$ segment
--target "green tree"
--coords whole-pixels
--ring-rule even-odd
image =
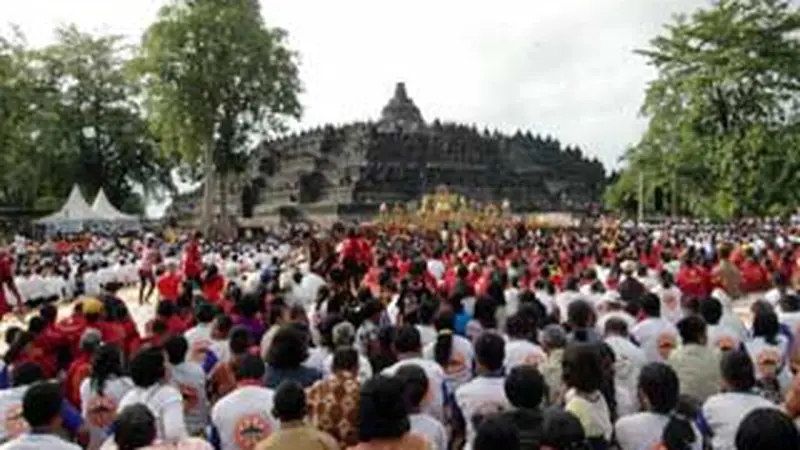
[[[146,84],[146,101],[152,128],[161,140],[162,149],[168,154],[179,156],[183,162],[193,168],[201,166],[204,185],[203,225],[208,228],[212,222],[213,191],[215,184],[219,186],[221,215],[225,222],[227,213],[226,184],[228,174],[242,169],[243,156],[252,145],[254,137],[283,129],[286,119],[299,117],[302,110],[297,97],[301,90],[296,55],[287,47],[284,30],[266,26],[262,18],[258,0],[176,0],[161,10],[158,19],[146,32],[138,65]],[[221,182],[215,183],[218,174]]]
[[[683,197],[685,208],[692,213],[724,217],[789,210],[800,202],[800,167],[798,106],[800,98],[800,45],[796,33],[800,27],[800,12],[787,0],[719,0],[687,17],[679,16],[662,34],[651,41],[649,48],[639,51],[659,73],[647,88],[642,112],[649,120],[649,126],[638,145],[627,155],[628,172],[644,173],[648,186],[659,186]],[[619,181],[627,184],[613,187],[615,197],[634,186],[624,173]]]

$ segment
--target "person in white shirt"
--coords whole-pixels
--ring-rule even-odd
[[[214,328],[214,307],[207,303],[201,303],[197,308],[195,315],[197,324],[183,333],[189,347],[189,359],[198,362],[204,362],[206,351],[212,351],[213,343],[212,335]],[[219,360],[222,355],[213,355]]]
[[[264,362],[256,356],[248,355],[242,359],[237,370],[236,377],[238,383],[236,389],[226,395],[213,406],[211,413],[211,420],[217,441],[221,450],[249,450],[267,438],[280,427],[273,414],[274,398],[274,390],[262,386],[262,382],[265,372]]]
[[[427,261],[427,269],[435,279],[438,282],[442,280],[444,276],[446,269],[445,265],[442,261],[442,251],[438,249],[434,251],[432,258]]]
[[[198,436],[203,434],[209,418],[209,404],[206,391],[206,376],[202,367],[199,363],[186,359],[190,347],[185,337],[179,335],[169,338],[164,345],[164,349],[168,356],[170,367],[169,383],[179,390],[183,398],[184,412],[188,433],[193,436]]]
[[[131,377],[135,385],[121,400],[118,408],[118,412],[123,410],[127,406],[138,403],[143,403],[151,410],[157,421],[157,435],[160,440],[168,442],[176,442],[188,436],[184,415],[183,398],[180,392],[166,382],[166,365],[165,356],[161,349],[153,347],[142,350],[134,356],[130,364]]]
[[[641,297],[641,305],[643,313],[648,317],[633,327],[631,333],[645,353],[648,362],[664,362],[678,345],[679,337],[678,331],[674,324],[660,317],[661,309],[661,300],[654,294],[648,293]]]
[[[119,403],[126,393],[134,387],[133,381],[129,377],[123,376],[122,362],[123,355],[117,346],[104,345],[97,349],[93,358],[91,376],[83,380],[80,386],[81,414],[89,429],[90,437],[89,449],[96,449],[102,444],[117,416],[117,411]]]
[[[80,446],[67,442],[60,437],[62,420],[61,415],[63,400],[60,387],[56,382],[41,382],[31,386],[25,394],[22,400],[22,416],[30,427],[29,431],[11,440],[0,446],[0,450],[81,450]]]
[[[800,432],[788,415],[781,411],[774,409],[757,409],[750,412],[740,424],[736,437],[736,450],[795,450],[800,448]]]
[[[445,380],[445,373],[441,366],[433,361],[422,357],[421,338],[418,330],[412,325],[405,325],[398,330],[395,339],[395,348],[399,361],[382,371],[383,375],[392,376],[402,367],[411,364],[418,365],[424,369],[429,382],[429,388],[424,400],[423,411],[440,420],[444,418]]]
[[[615,385],[617,389],[625,389],[632,398],[636,398],[639,375],[642,368],[646,363],[646,358],[643,351],[631,341],[627,324],[624,320],[617,318],[612,318],[606,322],[605,328],[604,341],[613,351],[615,356],[614,369],[614,375]]]
[[[611,420],[611,411],[601,391],[604,370],[601,349],[597,344],[585,343],[575,343],[567,346],[562,361],[564,383],[567,390],[564,396],[565,404],[564,409],[577,417],[581,423],[590,442],[601,447],[607,445],[613,434],[613,426]]]
[[[758,308],[753,321],[753,338],[744,345],[752,360],[757,380],[773,384],[776,380],[781,393],[786,393],[792,380],[792,375],[790,369],[790,351],[788,339],[780,333],[780,327],[777,315],[765,305],[765,308]]]
[[[532,341],[536,336],[535,323],[522,314],[518,313],[508,317],[506,324],[506,331],[508,336],[508,340],[505,345],[505,360],[504,365],[507,371],[521,365],[529,365],[537,367],[547,360],[547,355],[542,348]]]
[[[472,370],[474,358],[473,344],[467,339],[454,333],[455,323],[455,317],[452,312],[447,311],[440,314],[435,320],[434,326],[437,331],[436,340],[424,347],[423,354],[425,359],[436,362],[444,371],[449,392],[454,392],[458,387],[472,379]]]
[[[490,415],[504,412],[512,409],[511,403],[506,397],[504,385],[503,364],[505,357],[505,340],[497,334],[492,332],[485,332],[476,339],[475,347],[478,377],[458,388],[455,393],[455,402],[465,422],[467,443],[464,449],[471,450],[476,434],[476,428],[482,419]]]
[[[619,418],[615,426],[616,438],[621,450],[649,450],[660,447],[663,442],[682,443],[678,448],[699,450],[703,448],[701,435],[688,418],[692,415],[687,411],[677,411],[680,392],[678,376],[670,367],[661,363],[650,363],[643,368],[639,377],[638,388],[643,401],[644,411]]]
[[[736,450],[735,441],[737,432],[742,421],[751,411],[761,408],[778,408],[772,402],[760,396],[754,391],[756,384],[755,369],[750,357],[744,350],[734,350],[726,353],[722,358],[721,367],[723,381],[722,392],[709,398],[702,406],[702,420],[710,430],[712,434],[712,449],[717,450]]]
[[[582,299],[584,297],[578,292],[579,286],[579,281],[576,277],[571,277],[566,280],[565,290],[557,294],[554,301],[557,308],[558,308],[560,316],[560,322],[565,324],[568,320],[568,309],[570,304],[575,301]]]
[[[425,438],[430,445],[431,450],[447,450],[448,446],[448,436],[445,428],[440,421],[421,411],[422,406],[422,402],[428,390],[428,381],[424,371],[421,367],[414,365],[407,365],[400,368],[396,373],[395,377],[402,381],[405,391],[405,395],[406,401],[411,410],[409,415],[410,431]]]
[[[668,271],[662,270],[660,274],[661,282],[654,286],[650,291],[658,296],[661,302],[661,317],[674,324],[678,322],[683,316],[683,310],[681,304],[682,293],[678,287],[674,284],[672,276]]]
[[[43,379],[42,369],[36,363],[23,363],[15,366],[11,377],[13,382],[13,387],[6,389],[0,391],[0,442],[7,441],[17,437],[29,431],[30,427],[23,414],[23,401],[24,397],[31,385]]]
[[[711,297],[701,301],[699,306],[700,314],[706,322],[708,326],[708,345],[723,351],[727,351],[741,348],[742,340],[743,339],[739,332],[720,322],[724,312],[723,307],[721,302],[715,298]]]

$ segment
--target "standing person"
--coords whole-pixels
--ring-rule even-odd
[[[646,318],[637,324],[631,331],[631,333],[644,351],[648,362],[664,362],[678,345],[678,329],[670,322],[661,317],[661,300],[654,294],[649,293],[644,295],[641,299],[642,312],[645,314]]]
[[[145,242],[145,246],[142,252],[141,259],[139,263],[138,272],[140,280],[139,297],[139,304],[149,303],[149,300],[156,286],[155,271],[155,265],[160,261],[160,255],[156,247],[156,243],[154,237],[148,237]]]
[[[183,271],[184,279],[191,281],[194,288],[199,288],[201,284],[201,277],[203,269],[202,254],[200,247],[200,240],[203,235],[199,232],[195,232],[185,247],[183,258]]]
[[[358,444],[358,411],[360,399],[360,385],[357,374],[359,370],[359,354],[353,347],[340,347],[333,353],[332,374],[324,379],[316,382],[308,391],[308,414],[310,422],[317,428],[333,436],[340,445],[344,448]]]
[[[510,370],[518,366],[527,365],[537,367],[547,360],[547,355],[544,350],[533,342],[536,337],[536,332],[535,323],[518,314],[514,314],[507,319],[506,326],[507,334],[509,338],[505,346],[505,366],[506,370]]]
[[[119,403],[126,393],[134,387],[133,381],[123,373],[122,362],[123,355],[118,347],[110,345],[103,345],[96,350],[92,361],[91,376],[83,381],[80,386],[80,404],[82,415],[89,428],[90,438],[89,449],[97,449],[108,434],[111,426],[117,416],[117,411]]]
[[[270,436],[280,426],[273,415],[274,403],[274,390],[263,387],[262,382],[265,373],[263,361],[256,356],[247,355],[239,363],[236,374],[237,384],[235,389],[220,400],[213,407],[211,413],[211,420],[213,427],[213,441],[218,443],[217,448],[224,450],[249,450]]]
[[[800,447],[800,433],[791,419],[781,412],[774,409],[757,409],[747,415],[739,427],[736,437],[736,450],[795,450]]]
[[[578,343],[569,345],[565,351],[562,364],[563,368],[563,379],[567,390],[565,394],[565,410],[575,415],[580,421],[588,439],[594,450],[606,449],[613,433],[613,425],[611,421],[611,411],[601,391],[603,381],[601,375],[603,371],[602,357],[600,351],[600,346],[593,344]]]
[[[323,376],[318,370],[303,366],[303,362],[308,358],[308,337],[307,333],[299,329],[293,324],[287,324],[280,328],[274,337],[267,355],[267,365],[266,386],[273,389],[277,388],[280,383],[290,379],[298,382],[305,387],[309,387]]]
[[[5,292],[5,287],[17,300],[15,308],[21,313],[23,311],[24,303],[15,283],[13,271],[13,262],[11,257],[4,248],[0,247],[0,318],[13,310],[8,303]]]
[[[706,325],[703,319],[697,316],[688,316],[677,323],[683,345],[675,350],[666,361],[676,373],[680,381],[681,393],[689,396],[701,403],[718,392],[721,380],[720,367],[720,354],[718,350],[708,345]]]
[[[67,442],[60,437],[62,431],[62,410],[63,398],[59,385],[51,382],[41,382],[31,386],[24,395],[22,402],[22,416],[30,427],[30,431],[0,446],[0,450],[81,450],[80,446]]]
[[[275,393],[274,401],[273,414],[280,422],[280,429],[256,446],[255,450],[336,450],[340,448],[335,439],[329,435],[311,426],[304,421],[308,409],[305,392],[300,384],[290,381],[281,384]]]
[[[166,362],[164,353],[160,347],[150,347],[142,350],[133,357],[130,366],[131,377],[136,387],[127,392],[120,402],[118,412],[123,410],[127,406],[138,403],[143,403],[149,408],[156,418],[157,424],[157,435],[160,440],[168,442],[176,442],[188,436],[184,416],[183,399],[179,391],[167,383],[166,376]]]
[[[455,317],[451,311],[444,311],[436,318],[434,323],[437,333],[435,341],[425,347],[423,353],[426,359],[434,361],[439,364],[445,373],[449,389],[454,392],[456,388],[469,381],[472,376],[472,369],[474,358],[474,351],[472,343],[466,338],[455,334]]]
[[[543,328],[540,337],[540,342],[548,355],[548,359],[544,363],[540,364],[539,369],[543,375],[549,390],[549,395],[546,402],[551,405],[560,403],[565,391],[562,374],[563,374],[562,362],[564,353],[567,343],[567,336],[562,327],[556,324],[552,324]]]
[[[212,446],[204,440],[195,438],[188,438],[182,439],[176,443],[159,443],[157,439],[157,428],[156,419],[150,410],[143,404],[135,404],[125,408],[120,414],[116,422],[116,431],[113,438],[107,441],[100,450],[213,450]]]
[[[744,419],[751,411],[761,408],[777,408],[772,402],[760,396],[755,392],[756,382],[754,365],[749,355],[745,351],[735,350],[727,353],[722,357],[721,367],[723,392],[710,397],[702,406],[702,419],[712,433],[712,446],[714,450],[734,450],[737,430]]]
[[[170,383],[179,390],[182,396],[187,429],[190,435],[199,436],[203,434],[209,418],[209,406],[206,391],[206,379],[204,370],[200,364],[186,359],[189,347],[185,337],[179,335],[169,338],[164,346],[170,365]]]
[[[174,303],[178,301],[181,293],[182,277],[177,268],[177,262],[173,261],[167,261],[164,272],[158,277],[157,285],[159,301],[167,300]]]
[[[521,365],[511,370],[505,380],[504,391],[513,408],[513,409],[502,414],[513,423],[518,430],[518,440],[520,450],[539,450],[542,433],[542,423],[544,418],[541,406],[547,390],[544,378],[535,367],[528,365]],[[478,433],[479,437],[481,433],[480,427]]]
[[[405,398],[409,411],[410,429],[412,433],[422,436],[428,441],[431,446],[431,450],[447,450],[447,433],[441,422],[429,415],[422,412],[422,402],[428,389],[428,381],[423,369],[418,366],[412,365],[406,365],[399,369],[396,376],[405,386]]]
[[[505,343],[502,337],[492,332],[484,332],[476,341],[475,345],[477,372],[479,376],[458,388],[455,393],[455,402],[465,422],[467,443],[466,449],[470,449],[475,438],[476,426],[482,418],[494,414],[503,412],[511,409],[511,404],[506,397],[504,386],[503,364],[505,357]]]

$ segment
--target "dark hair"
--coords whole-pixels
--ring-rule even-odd
[[[591,448],[588,443],[587,438],[582,425],[578,418],[571,413],[563,410],[554,409],[545,414],[542,424],[540,446],[544,447],[548,447],[559,450],[587,450]]]
[[[45,320],[38,316],[34,316],[29,319],[28,326],[28,331],[36,335],[40,334],[44,329],[46,325]]]
[[[51,324],[55,322],[57,318],[58,313],[56,307],[50,304],[45,304],[40,310],[39,314],[46,324]]]
[[[133,358],[130,364],[131,377],[135,385],[142,388],[148,388],[160,382],[166,376],[165,357],[161,347],[154,346],[145,348],[138,352]]]
[[[444,368],[449,365],[451,357],[453,342],[453,335],[455,327],[455,317],[453,313],[449,312],[443,312],[435,320],[434,326],[438,333],[434,346],[434,359],[438,364]]]
[[[302,420],[306,416],[307,406],[305,391],[301,385],[294,381],[290,380],[286,380],[281,383],[276,390],[274,398],[273,415],[280,420],[285,422]]]
[[[405,398],[406,404],[409,410],[413,410],[421,404],[428,390],[429,381],[424,370],[416,364],[410,364],[401,366],[396,372],[395,377],[402,382],[405,389]]]
[[[166,300],[162,300],[162,301],[158,303],[156,310],[156,316],[166,318],[170,317],[175,314],[175,305],[170,301]]]
[[[333,372],[343,371],[358,371],[359,367],[359,356],[357,351],[352,347],[340,347],[335,350],[332,360],[332,368]]]
[[[567,346],[564,352],[562,362],[562,377],[565,384],[570,387],[585,393],[590,393],[600,390],[602,383],[602,361],[598,346],[593,344],[583,343],[574,343]]]
[[[361,389],[359,411],[359,438],[361,442],[368,442],[373,440],[399,438],[409,431],[410,427],[408,415],[408,410],[404,401],[404,388],[402,382],[396,378],[379,375],[366,381]]]
[[[226,337],[230,335],[233,325],[232,319],[228,316],[222,314],[215,316],[215,328],[220,332]]]
[[[700,314],[708,325],[717,325],[721,319],[723,312],[723,308],[721,302],[713,297],[709,297],[699,302],[699,308]]]
[[[506,325],[506,332],[510,338],[519,339],[529,339],[534,334],[535,328],[535,323],[518,312],[518,313],[507,318]]]
[[[486,417],[481,420],[476,430],[476,435],[472,446],[473,450],[493,450],[497,449],[508,450],[520,450],[520,441],[519,430],[509,418],[499,414],[495,414]]]
[[[606,321],[604,330],[606,334],[615,334],[621,336],[628,336],[629,332],[628,325],[626,321],[618,317],[611,317]]]
[[[658,296],[652,293],[646,293],[640,297],[640,305],[643,312],[649,317],[660,317],[661,311],[661,307],[660,300]]]
[[[494,332],[483,332],[477,339],[474,347],[476,360],[488,370],[493,372],[501,370],[503,366],[505,355],[505,342],[503,338]]]
[[[294,369],[299,367],[308,358],[307,338],[306,334],[295,327],[288,325],[279,328],[274,337],[267,354],[267,361],[270,366],[277,369]]]
[[[105,344],[96,349],[93,356],[92,365],[92,371],[90,377],[90,386],[101,396],[103,395],[106,381],[113,376],[119,377],[123,375],[123,356],[121,350],[115,345]]]
[[[671,287],[674,285],[674,281],[671,273],[667,270],[661,270],[659,275],[660,275],[661,280],[662,284],[662,287],[666,289]]]
[[[497,317],[496,319],[497,304],[494,300],[488,297],[483,296],[476,299],[474,306],[473,319],[479,322],[483,329],[497,329]]]
[[[653,413],[671,416],[662,433],[662,441],[668,450],[689,450],[698,438],[695,433],[687,411],[683,411],[679,406],[680,386],[678,376],[670,366],[662,363],[651,363],[644,366],[640,373],[638,381],[638,388],[647,399]]]
[[[164,349],[167,354],[168,360],[172,366],[182,364],[185,360],[189,347],[187,339],[182,335],[177,335],[169,338],[164,344]]]
[[[403,325],[397,332],[395,339],[395,348],[398,353],[406,353],[417,352],[421,350],[421,337],[419,332],[415,326],[409,324],[407,325]]]
[[[752,332],[754,337],[763,337],[767,343],[774,345],[778,345],[777,337],[780,330],[780,324],[777,316],[773,311],[762,309],[757,311],[753,319]]]
[[[248,380],[259,380],[263,379],[265,372],[265,366],[263,361],[258,356],[252,355],[245,355],[239,362],[236,368],[236,374],[235,374],[237,381]]]
[[[696,344],[702,344],[707,336],[707,328],[706,323],[700,316],[690,315],[680,320],[676,325],[684,345],[689,343]]]
[[[567,320],[570,325],[577,328],[586,328],[590,326],[594,317],[594,309],[586,300],[577,300],[570,303],[567,308]]]
[[[195,317],[198,323],[206,324],[210,323],[214,320],[215,314],[215,310],[213,306],[208,303],[202,302],[196,307]]]
[[[732,390],[741,392],[751,390],[756,384],[756,380],[754,372],[754,365],[748,353],[742,350],[733,350],[723,354],[720,364],[720,368],[722,377]]]
[[[12,370],[12,387],[26,386],[35,383],[44,379],[44,374],[41,368],[38,364],[31,362],[27,362],[14,366]]]
[[[251,346],[250,334],[247,328],[242,324],[231,329],[229,339],[229,348],[232,354],[237,355],[245,355]]]
[[[60,385],[55,382],[41,381],[34,384],[28,389],[24,395],[22,403],[22,414],[25,420],[32,428],[41,427],[48,425],[61,414],[63,399]]]
[[[793,421],[778,409],[766,408],[758,408],[746,415],[740,424],[735,439],[736,450],[794,450],[800,447],[800,435]]]
[[[514,407],[521,408],[534,409],[539,407],[546,392],[546,384],[542,375],[535,367],[528,365],[520,365],[511,370],[505,380],[504,388],[505,394],[509,401]]]
[[[134,450],[151,445],[157,436],[156,419],[154,415],[147,406],[142,403],[137,403],[125,407],[120,413],[115,423],[115,429],[114,440],[119,450]]]

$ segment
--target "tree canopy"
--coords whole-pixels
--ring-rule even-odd
[[[800,116],[797,111],[800,100],[800,11],[786,0],[718,0],[688,16],[677,16],[647,48],[638,51],[657,72],[657,77],[647,87],[642,113],[650,122],[639,143],[626,153],[627,168],[607,192],[606,199],[611,206],[624,209],[636,204],[637,180],[642,173],[648,197],[658,190],[667,194],[682,212],[722,218],[746,215],[762,215],[788,212],[800,204]]]

